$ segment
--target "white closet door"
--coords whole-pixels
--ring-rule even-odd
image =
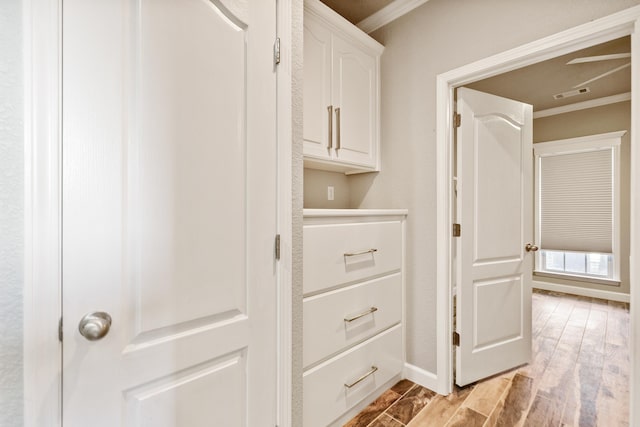
[[[276,425],[276,278],[273,249],[276,221],[276,90],[273,60],[276,2],[272,0],[246,2],[233,0],[143,0],[132,2],[104,0],[65,0],[63,22],[63,323],[63,413],[66,426],[239,426]],[[92,342],[79,333],[79,323],[87,313],[97,313],[98,319],[89,320],[85,336],[105,328],[104,312],[113,319],[107,335]]]

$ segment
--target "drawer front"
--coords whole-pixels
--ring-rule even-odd
[[[375,398],[371,394],[402,371],[403,366],[402,357],[402,327],[398,325],[326,362],[305,372],[303,376],[304,395],[303,400],[303,426],[308,427],[325,427],[362,400]],[[349,388],[344,384],[352,384],[366,374],[372,371],[374,366],[377,370],[364,378],[358,383]]]
[[[401,273],[394,274],[333,291],[307,298],[303,301],[304,324],[304,341],[303,362],[305,367],[322,359],[338,352],[352,344],[363,340],[401,321],[402,313],[402,300]]]
[[[369,277],[400,269],[402,254],[402,230],[400,221],[388,221],[386,222],[309,225],[304,226],[303,288],[305,294],[315,293],[345,283],[365,279]]]

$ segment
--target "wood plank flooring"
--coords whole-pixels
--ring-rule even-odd
[[[398,383],[346,424],[345,427],[493,427],[540,426],[577,427],[609,427],[628,426],[629,399],[629,304],[536,290],[532,297],[533,355],[531,363],[463,388],[457,388],[448,396],[441,396],[406,379]]]

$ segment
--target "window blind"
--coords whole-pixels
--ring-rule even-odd
[[[540,245],[542,249],[607,253],[613,253],[613,148],[608,148],[603,150],[545,156],[540,158]]]

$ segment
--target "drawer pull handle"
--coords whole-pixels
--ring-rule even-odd
[[[378,250],[379,249],[373,248],[370,249],[357,252],[345,253],[344,255],[345,257],[349,257],[354,256],[367,254],[372,253],[374,253],[378,251]]]
[[[378,308],[376,307],[371,307],[371,308],[353,317],[349,318],[344,318],[344,321],[347,322],[351,322],[378,311]]]
[[[351,388],[358,384],[364,380],[371,375],[375,373],[378,369],[376,366],[371,366],[371,370],[366,373],[352,383],[349,384],[345,383],[344,386],[348,388]]]
[[[333,106],[329,106],[327,107],[328,113],[328,150],[332,149],[333,145],[333,115],[332,117],[333,110]]]

